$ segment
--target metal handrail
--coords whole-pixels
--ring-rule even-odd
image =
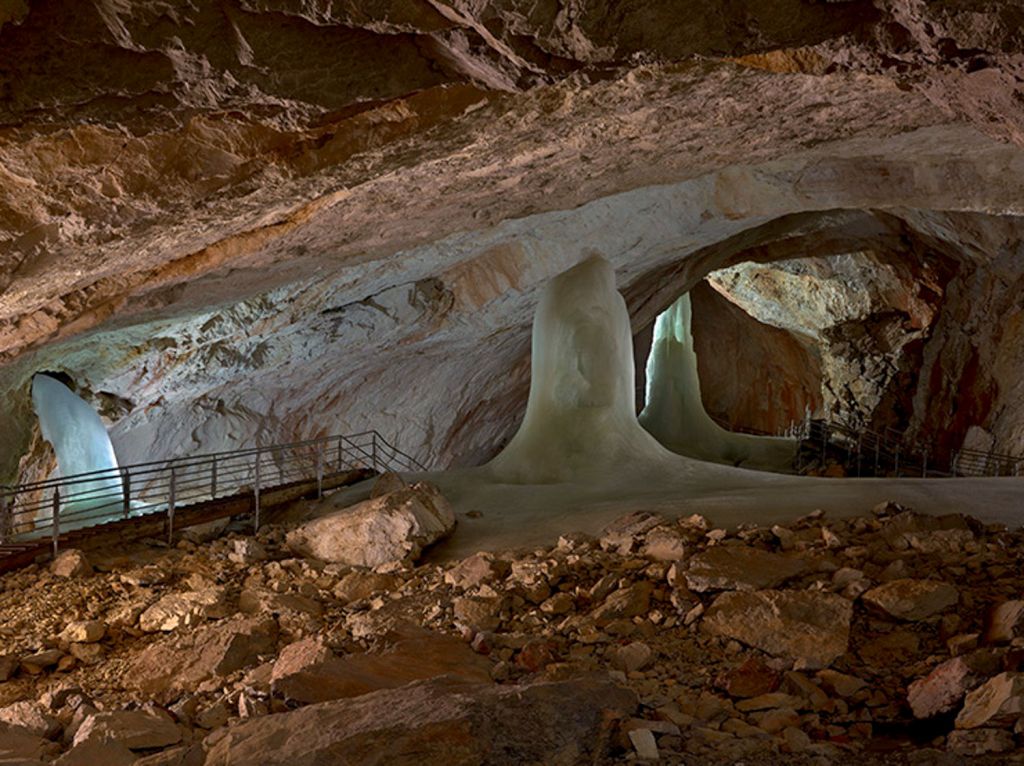
[[[186,506],[244,492],[252,492],[255,529],[260,527],[261,492],[294,482],[316,480],[318,494],[322,494],[325,480],[353,469],[369,468],[375,471],[424,471],[424,465],[392,444],[375,430],[348,435],[336,435],[285,443],[145,462],[11,486],[0,484],[0,544],[19,539],[53,539],[54,553],[58,548],[61,531],[88,528],[126,518],[166,512],[169,539],[173,532],[175,511]]]
[[[898,477],[903,475],[936,478],[967,476],[983,477],[1024,476],[1024,456],[965,448],[955,451],[946,463],[940,463],[928,447],[906,441],[904,432],[888,427],[882,433],[846,423],[824,419],[807,419],[800,435],[801,441],[810,443],[814,451],[824,459],[831,445],[833,451],[846,452],[847,462],[853,464],[859,477],[864,469],[876,476],[880,470],[892,470]],[[802,462],[797,462],[796,469],[801,470],[805,467]],[[803,460],[799,451],[797,461]]]

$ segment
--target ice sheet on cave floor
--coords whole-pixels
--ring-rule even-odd
[[[590,259],[552,281],[542,297],[535,318],[530,394],[522,427],[499,456],[483,467],[408,476],[436,482],[454,505],[460,522],[454,534],[430,553],[433,558],[459,558],[481,550],[553,544],[561,533],[576,531],[596,533],[616,517],[633,510],[659,511],[670,517],[701,512],[717,525],[730,526],[745,522],[785,523],[820,508],[833,518],[866,513],[877,503],[890,499],[932,514],[966,512],[985,520],[1018,526],[1024,518],[1024,482],[1019,479],[827,479],[767,473],[693,459],[666,450],[636,421],[634,403],[632,339],[625,304],[615,287],[613,270],[601,258]],[[338,508],[369,496],[369,482],[342,492],[331,505]],[[466,516],[469,511],[480,511],[480,518]]]

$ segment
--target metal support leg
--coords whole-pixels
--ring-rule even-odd
[[[53,556],[57,556],[59,549],[60,523],[60,493],[59,488],[55,488],[53,498],[52,533]]]
[[[170,479],[168,501],[168,521],[167,525],[168,533],[168,546],[173,544],[174,519],[176,499],[176,485],[177,481],[176,472],[176,467],[172,464],[170,474]]]
[[[256,453],[255,475],[254,484],[254,533],[258,532],[260,525],[260,493],[261,471],[261,459],[262,455],[259,448]]]
[[[323,498],[323,481],[324,477],[323,444],[317,444],[316,459],[317,498]]]
[[[130,505],[131,479],[129,471],[126,468],[122,470],[123,511],[123,516],[126,520],[130,515]]]
[[[0,494],[0,544],[4,544],[10,541],[12,535],[11,510],[9,498],[6,494]]]

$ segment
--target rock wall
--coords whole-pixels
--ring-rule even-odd
[[[928,241],[969,261],[982,275],[998,258],[1013,259],[1002,231],[1017,232],[1022,207],[1017,180],[1024,171],[1019,16],[1002,2],[978,2],[702,2],[681,12],[677,3],[377,3],[355,6],[239,0],[218,4],[73,2],[17,3],[0,16],[0,126],[0,382],[7,438],[0,454],[0,478],[12,480],[22,457],[39,466],[27,381],[40,368],[68,373],[86,390],[124,403],[111,434],[121,463],[374,426],[434,466],[481,462],[511,436],[526,398],[530,318],[541,286],[596,251],[610,259],[637,331],[709,271],[744,260],[849,252],[886,241]],[[1016,428],[1008,407],[997,430]]]
[[[801,336],[758,321],[717,292],[705,281],[697,285],[690,293],[694,313],[693,332],[703,403],[709,415],[722,425],[732,430],[748,430],[770,434],[781,434],[792,425],[801,423],[807,412],[818,414],[822,407],[822,385],[820,363],[816,348]]]

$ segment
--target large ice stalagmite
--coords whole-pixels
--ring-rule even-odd
[[[99,471],[117,471],[118,463],[110,438],[100,418],[93,408],[57,379],[44,374],[36,374],[32,384],[32,398],[43,436],[53,447],[57,459],[59,474],[63,477]],[[65,492],[67,499],[64,507],[69,511],[110,505],[112,516],[122,507],[117,497],[122,490],[121,479],[116,474],[70,485]]]
[[[702,459],[755,468],[782,470],[791,467],[797,444],[793,439],[754,436],[727,431],[713,421],[704,408],[701,396],[696,354],[691,331],[692,314],[689,294],[685,294],[656,319],[652,347],[647,366],[647,402],[639,418],[641,425],[662,444],[677,453]]]
[[[532,340],[531,387],[523,424],[504,450],[486,467],[496,481],[515,483],[544,483],[578,480],[592,474],[606,479],[609,471],[624,471],[626,466],[646,459],[663,460],[671,455],[640,427],[635,414],[634,368],[631,330],[626,303],[616,289],[614,270],[606,260],[595,255],[552,280],[545,289],[535,313]]]

